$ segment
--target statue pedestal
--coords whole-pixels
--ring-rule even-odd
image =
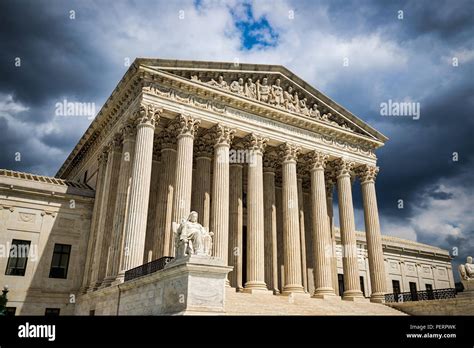
[[[208,256],[191,255],[191,256],[176,259],[167,264],[162,272],[164,276],[163,283],[163,314],[188,315],[200,315],[220,313],[224,313],[225,286],[227,275],[233,268],[225,265],[222,259]]]
[[[458,293],[456,296],[456,297],[461,298],[470,298],[474,299],[474,280],[461,280],[462,284],[463,284],[464,288],[463,292]]]

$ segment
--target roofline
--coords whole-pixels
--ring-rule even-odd
[[[361,119],[346,109],[306,82],[282,65],[273,65],[244,63],[220,62],[164,59],[156,58],[146,58],[144,57],[135,59],[109,96],[96,116],[54,176],[60,178],[64,172],[80,150],[85,142],[89,139],[93,129],[101,122],[108,110],[111,101],[114,97],[142,66],[151,65],[166,68],[178,68],[201,69],[199,68],[230,70],[245,70],[273,72],[278,72],[284,75],[293,81],[314,94],[343,115],[348,116],[359,126],[371,134],[375,136],[378,141],[385,143],[389,138],[373,128]]]

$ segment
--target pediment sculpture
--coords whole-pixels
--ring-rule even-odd
[[[175,234],[176,259],[194,255],[211,256],[212,244],[212,237],[214,233],[209,231],[200,224],[198,222],[198,213],[192,210],[187,219],[182,220]]]
[[[205,82],[196,74],[191,74],[191,80],[240,95],[252,99],[256,100],[287,111],[303,115],[351,131],[357,131],[353,127],[345,122],[339,121],[329,112],[322,114],[316,101],[311,102],[305,94],[296,90],[293,86],[283,87],[280,78],[276,78],[271,84],[267,76],[255,81],[250,77],[240,77],[235,80],[226,80],[223,75],[218,75],[217,79],[211,78]]]

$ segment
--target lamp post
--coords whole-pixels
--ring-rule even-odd
[[[2,295],[0,295],[0,316],[5,316],[6,314],[6,305],[8,301],[7,298],[7,293],[9,292],[8,287],[9,286],[5,285],[2,291]]]

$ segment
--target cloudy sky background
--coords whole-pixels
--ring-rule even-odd
[[[389,142],[378,153],[380,173],[376,183],[383,233],[439,246],[459,253],[454,260],[455,267],[468,254],[474,254],[474,166],[473,162],[474,58],[474,1],[271,1],[20,1],[0,2],[0,167],[53,176],[90,123],[87,117],[55,117],[55,104],[64,100],[94,103],[100,108],[127,69],[127,63],[137,57],[245,62],[283,65],[390,138]],[[380,116],[380,104],[389,100],[401,102],[405,101],[420,102],[421,119]],[[357,228],[364,229],[359,185],[353,185]],[[404,209],[398,209],[398,199],[404,199]],[[15,58],[21,58],[21,67],[15,67]],[[453,161],[453,152],[458,153],[459,161]],[[458,67],[453,66],[453,57],[459,61]],[[21,153],[21,161],[14,160],[17,153]],[[347,57],[349,66],[342,65]],[[398,18],[402,9],[403,19]]]

